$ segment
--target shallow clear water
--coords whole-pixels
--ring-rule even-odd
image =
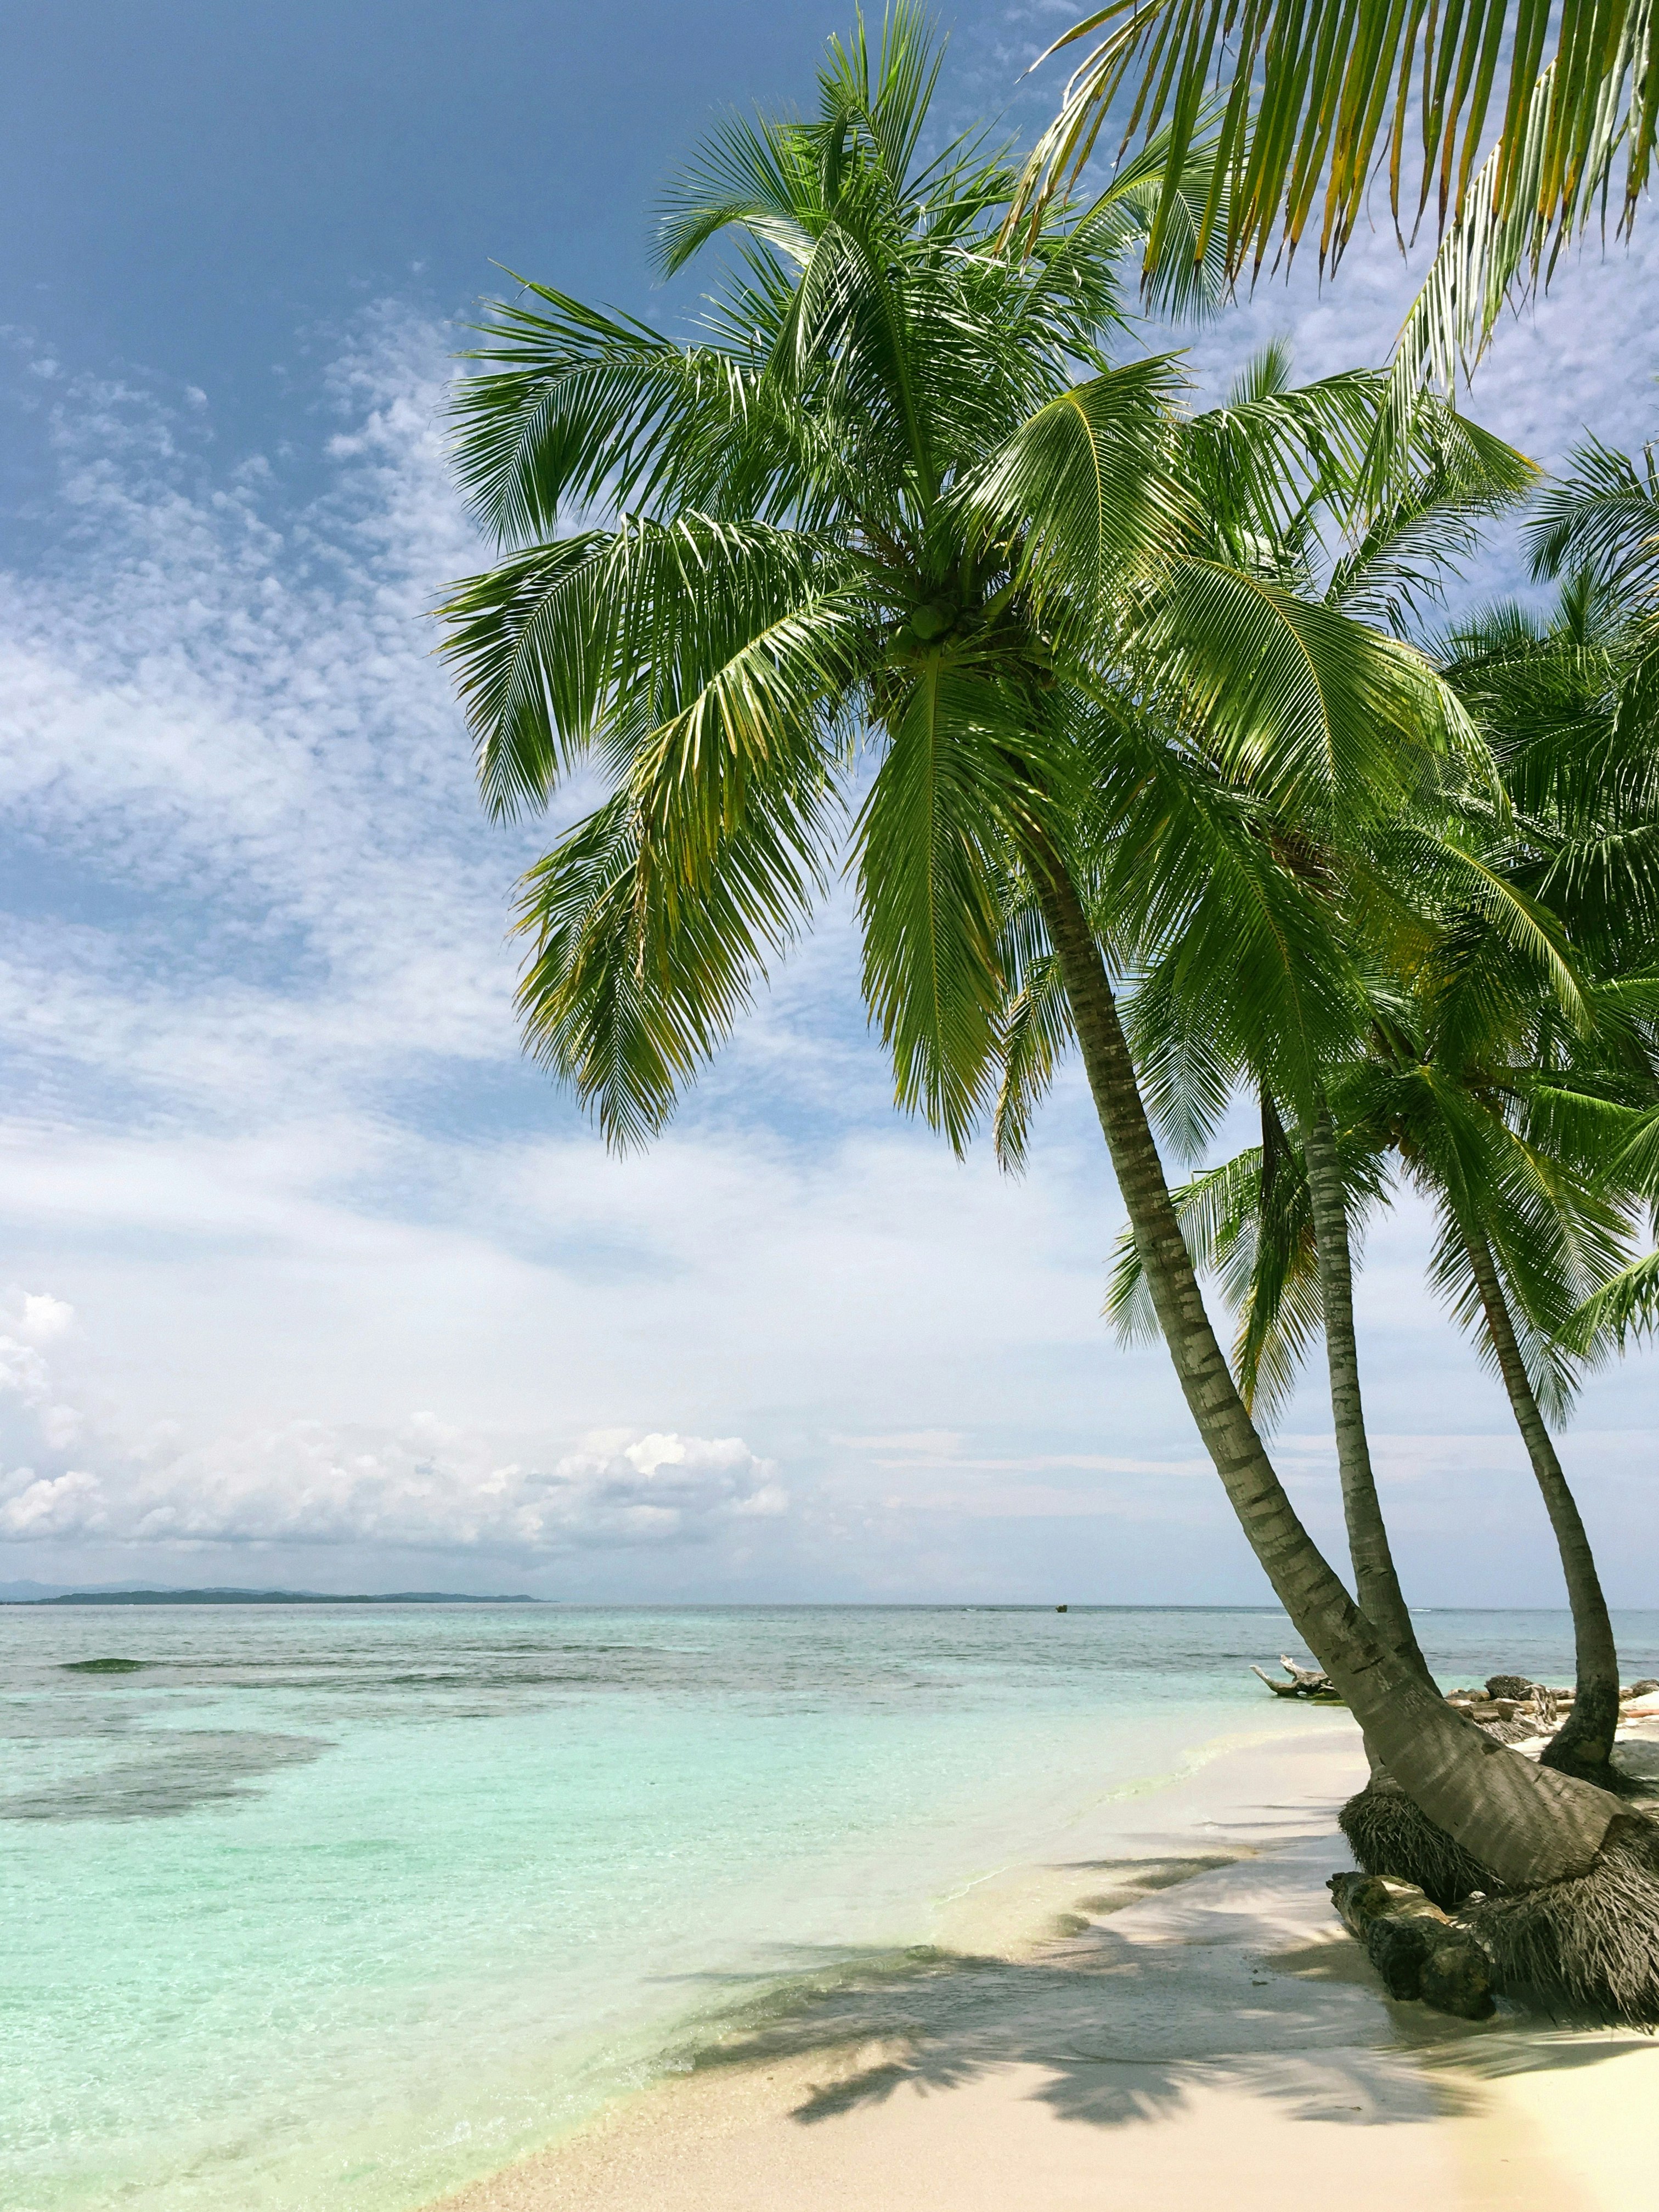
[[[776,1978],[930,1940],[945,1902],[988,1873],[1042,1851],[1104,1797],[1166,1781],[1223,1742],[1310,1717],[1267,1698],[1245,1669],[1294,1646],[1275,1611],[934,1609],[10,1608],[0,1612],[0,2171],[16,2212],[400,2212],[546,2138],[657,2066],[692,2022]],[[1570,1679],[1571,1638],[1562,1614],[1425,1614],[1425,1646],[1448,1682],[1503,1668]],[[1659,1614],[1623,1622],[1627,1666],[1659,1673]],[[85,1669],[108,1658],[142,1662],[129,1672]]]

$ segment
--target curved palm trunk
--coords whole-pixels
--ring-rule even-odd
[[[1424,1812],[1507,1885],[1527,1887],[1584,1872],[1593,1863],[1620,1801],[1573,1778],[1540,1768],[1498,1744],[1449,1705],[1419,1669],[1392,1648],[1359,1610],[1299,1521],[1244,1407],[1214,1332],[1175,1214],[1102,957],[1074,885],[1052,851],[1036,844],[1030,855],[1038,895],[1066,990],[1088,1079],[1165,1342],[1189,1409],[1246,1535],[1282,1604],[1354,1713],[1372,1749]]]
[[[1359,1606],[1394,1648],[1427,1675],[1427,1669],[1398,1578],[1378,1499],[1363,1411],[1353,1307],[1352,1255],[1346,1204],[1331,1117],[1322,1098],[1304,1128],[1304,1149],[1316,1251],[1334,1423],[1346,1522]]]
[[[1505,1389],[1553,1529],[1567,1588],[1575,1634],[1577,1693],[1572,1712],[1543,1754],[1546,1763],[1595,1778],[1607,1771],[1619,1714],[1619,1662],[1612,1626],[1588,1536],[1526,1372],[1489,1243],[1478,1231],[1466,1238],[1468,1251]]]

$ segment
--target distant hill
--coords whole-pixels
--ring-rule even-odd
[[[156,1588],[88,1588],[52,1590],[52,1585],[0,1584],[0,1604],[45,1606],[268,1605],[326,1605],[516,1604],[547,1602],[529,1594],[484,1594],[434,1591],[410,1591],[380,1594],[343,1594],[233,1588],[173,1589]]]

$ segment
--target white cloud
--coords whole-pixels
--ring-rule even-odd
[[[15,1294],[17,1312],[15,1325],[24,1340],[33,1344],[47,1344],[64,1334],[74,1325],[75,1315],[72,1305],[46,1292],[22,1292]]]
[[[136,1442],[53,1398],[55,1376],[42,1351],[0,1334],[0,1382],[32,1413],[41,1443],[55,1453],[75,1444],[96,1464],[39,1474],[33,1464],[0,1471],[0,1538],[21,1542],[91,1536],[131,1546],[194,1548],[207,1545],[362,1545],[448,1552],[481,1550],[526,1559],[579,1548],[695,1544],[731,1523],[781,1516],[789,1503],[775,1464],[756,1455],[741,1437],[596,1431],[562,1453],[522,1439],[515,1453],[502,1440],[416,1412],[391,1431],[303,1419],[184,1447],[175,1425],[161,1423]],[[47,1343],[66,1333],[73,1309],[47,1292],[10,1295],[18,1325]]]
[[[95,1476],[73,1469],[54,1478],[35,1478],[30,1468],[18,1469],[6,1484],[10,1493],[0,1505],[0,1533],[14,1540],[30,1541],[49,1537],[72,1536],[103,1531],[107,1524],[101,1487]]]
[[[46,1363],[35,1348],[8,1336],[0,1335],[0,1389],[13,1393],[27,1404],[35,1404],[49,1386],[49,1377]]]
[[[79,1427],[79,1418],[70,1407],[46,1403],[51,1393],[51,1372],[42,1349],[66,1334],[75,1323],[74,1308],[50,1294],[26,1292],[15,1286],[0,1294],[0,1394],[9,1394],[33,1413],[47,1441],[55,1449],[72,1440]]]
[[[548,1464],[501,1458],[495,1441],[416,1413],[397,1432],[349,1431],[312,1421],[227,1440],[98,1482],[82,1477],[76,1501],[88,1527],[143,1545],[258,1544],[356,1545],[453,1553],[477,1550],[526,1559],[577,1548],[696,1543],[732,1522],[783,1513],[788,1502],[774,1464],[758,1458],[741,1439],[655,1435],[624,1441],[611,1436],[589,1440]]]

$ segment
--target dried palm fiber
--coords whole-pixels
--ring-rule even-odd
[[[1459,1916],[1491,1955],[1498,1986],[1512,1995],[1534,1994],[1546,2001],[1563,1999],[1577,2009],[1636,2026],[1659,2026],[1659,1822],[1632,1812],[1613,1820],[1595,1862],[1583,1875],[1490,1899]]]
[[[1337,1819],[1360,1868],[1368,1874],[1393,1876],[1419,1889],[1437,1905],[1448,1910],[1474,1892],[1494,1893],[1504,1886],[1446,1832],[1428,1818],[1395,1781],[1379,1774],[1344,1805]]]

